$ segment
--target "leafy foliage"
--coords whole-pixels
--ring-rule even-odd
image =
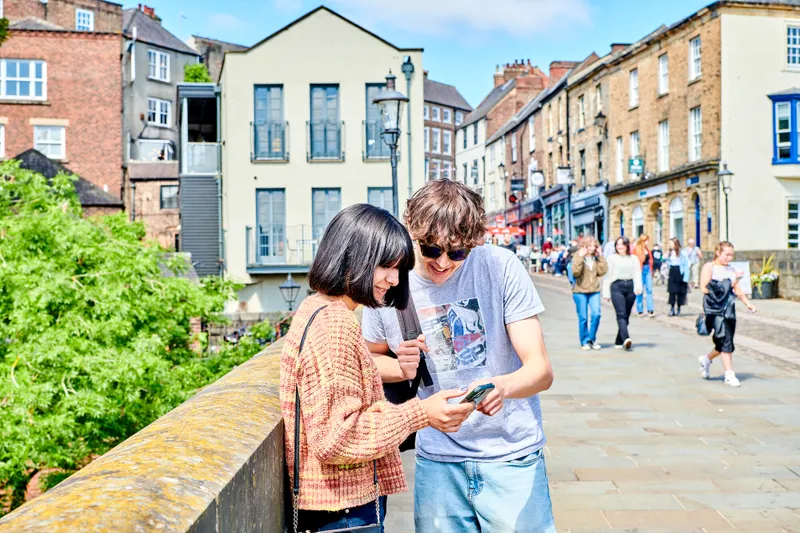
[[[249,339],[206,356],[196,349],[199,339],[192,333],[191,320],[222,321],[221,310],[236,288],[231,283],[212,277],[197,283],[180,276],[189,267],[182,256],[168,254],[155,243],[144,242],[144,225],[129,222],[123,214],[85,219],[74,191],[73,177],[61,174],[49,182],[40,174],[20,169],[18,161],[0,163],[0,488],[11,494],[13,506],[20,505],[26,484],[34,472],[46,468],[60,469],[56,481],[79,468],[91,457],[103,453],[190,397],[197,389],[213,381],[260,350],[257,340]],[[259,326],[269,334],[270,324]]]
[[[184,66],[184,81],[186,82],[209,83],[213,81],[205,64],[201,63],[195,64],[188,64]]]
[[[6,41],[9,36],[9,20],[6,18],[0,18],[0,45]]]

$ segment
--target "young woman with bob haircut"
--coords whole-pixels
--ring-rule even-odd
[[[374,531],[383,530],[387,496],[407,489],[398,447],[411,433],[430,426],[445,432],[456,432],[473,409],[472,405],[449,405],[446,400],[463,395],[461,391],[448,390],[424,400],[415,398],[401,405],[390,404],[385,399],[379,374],[361,333],[354,311],[359,304],[372,309],[388,305],[404,309],[409,297],[408,274],[415,262],[413,245],[404,227],[387,211],[363,203],[344,209],[331,221],[325,232],[309,274],[309,286],[317,292],[302,302],[293,319],[281,356],[280,401],[285,422],[286,456],[296,513],[295,530],[328,531],[375,525]]]

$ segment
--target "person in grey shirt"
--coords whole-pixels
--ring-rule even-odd
[[[416,267],[408,274],[411,292],[423,334],[415,340],[404,341],[395,309],[363,309],[362,331],[384,382],[397,382],[415,378],[423,351],[432,386],[420,386],[418,397],[426,398],[440,390],[458,388],[466,393],[478,385],[490,383],[495,387],[455,434],[426,429],[418,433],[415,487],[415,524],[417,533],[511,531],[537,533],[555,532],[543,450],[545,439],[538,393],[551,387],[553,375],[538,316],[544,308],[531,279],[521,262],[508,249],[482,244],[485,232],[485,215],[482,198],[463,184],[448,180],[434,180],[421,189],[408,202],[406,224],[415,246]],[[390,349],[397,355],[397,360],[387,355]]]

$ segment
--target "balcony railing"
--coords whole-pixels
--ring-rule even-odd
[[[248,271],[262,267],[276,267],[285,266],[308,267],[314,259],[318,245],[318,240],[313,238],[312,225],[302,225],[286,226],[282,224],[246,226],[246,259]]]
[[[267,122],[265,123],[251,123],[251,161],[278,161],[289,162],[289,149],[288,145],[289,133],[289,122]]]
[[[139,139],[136,143],[136,152],[131,159],[137,161],[150,162],[171,161],[175,160],[175,153],[172,141],[168,140],[144,139]]]
[[[190,142],[186,144],[183,165],[183,172],[186,174],[200,174],[204,175],[213,174],[219,174],[220,170],[220,143],[210,143],[206,142],[194,143]]]
[[[362,121],[363,144],[362,147],[362,159],[367,160],[375,160],[388,159],[390,156],[390,148],[383,139],[382,134],[383,128],[380,121],[365,121]]]
[[[307,121],[306,125],[307,133],[307,160],[312,161],[345,161],[345,126],[343,121]]]

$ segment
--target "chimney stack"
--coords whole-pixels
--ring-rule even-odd
[[[558,81],[573,68],[578,64],[578,62],[570,61],[554,61],[550,63],[549,70],[549,75],[550,81],[553,85]]]
[[[161,19],[157,16],[156,16],[154,8],[142,4],[138,4],[138,10],[152,19],[160,23]]]
[[[494,87],[498,87],[502,85],[505,81],[504,76],[499,64],[496,66],[496,70],[494,74]]]
[[[631,45],[630,44],[620,43],[612,43],[611,46],[611,52],[612,54],[622,50],[627,47]]]

